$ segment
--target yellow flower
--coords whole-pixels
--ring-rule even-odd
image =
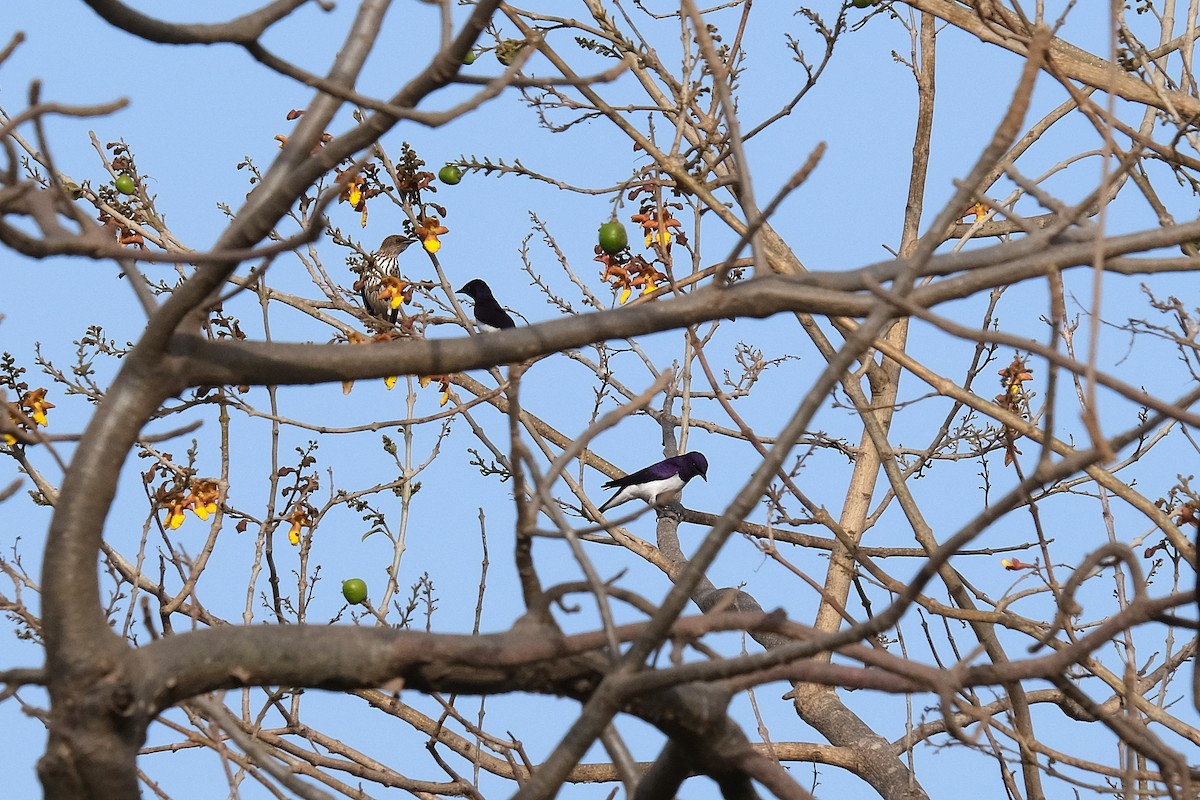
[[[666,229],[649,234],[645,236],[645,246],[649,249],[656,241],[663,246],[669,246],[672,240],[671,233]]]
[[[289,542],[294,546],[299,545],[301,538],[301,532],[303,527],[313,528],[313,522],[310,513],[310,507],[305,503],[295,507],[291,514],[290,514],[283,519],[291,524],[288,534]]]
[[[971,206],[959,220],[964,221],[967,216],[974,216],[976,221],[983,219],[990,211],[990,207],[985,203],[980,201]]]
[[[193,511],[200,520],[207,520],[209,516],[216,513],[217,509],[216,501],[219,494],[219,488],[217,482],[211,479],[194,479],[192,485],[191,494],[186,498],[190,503]]]
[[[48,423],[45,413],[47,409],[56,407],[44,399],[47,391],[44,387],[29,391],[21,400],[21,405],[27,410],[29,415],[34,421],[38,425],[45,427]]]
[[[415,286],[398,277],[389,275],[383,278],[380,285],[379,300],[387,300],[391,309],[396,310],[405,302],[411,302],[413,292]]]
[[[366,198],[365,192],[366,182],[364,178],[352,170],[337,173],[336,180],[345,182],[339,194],[338,202],[349,202],[352,208],[357,211],[361,211]]]
[[[652,206],[643,206],[640,213],[631,216],[632,221],[642,226],[645,239],[645,246],[649,248],[657,244],[665,249],[669,249],[673,238],[671,228],[682,229],[682,224],[672,216],[670,209],[666,207],[658,208]]]
[[[10,430],[24,429],[25,425],[25,421],[17,415],[14,407],[4,401],[3,392],[0,392],[0,404],[2,404],[0,413],[6,414],[8,423],[6,427]],[[17,444],[19,440],[15,434],[6,430],[4,433],[0,433],[0,442],[6,445],[11,446]]]
[[[166,511],[165,519],[162,524],[167,530],[176,530],[182,525],[186,518],[185,512],[195,504],[195,497],[189,493],[185,493],[183,489],[179,484],[168,481],[157,488],[153,495],[153,500],[157,508]]]
[[[158,507],[166,511],[166,518],[163,524],[168,530],[177,530],[186,521],[186,512],[190,510],[201,520],[206,520],[212,515],[217,513],[220,490],[217,480],[209,478],[192,478],[186,490],[177,483],[166,482],[154,492],[154,499]]]
[[[389,391],[393,389],[397,381],[397,376],[389,376],[384,379],[385,385]]]
[[[627,286],[622,289],[619,299],[619,304],[623,304],[627,302],[627,301],[631,295],[632,291],[630,287]]]
[[[167,516],[166,527],[170,530],[176,530],[182,525],[186,518],[184,513],[188,505],[187,501],[181,499],[177,499],[167,504]]]
[[[441,392],[439,406],[445,406],[449,400],[450,394],[450,378],[446,375],[436,375],[432,376],[421,376],[417,379],[419,384],[423,389],[435,381],[438,383]]]
[[[348,202],[354,210],[361,212],[361,226],[366,228],[368,215],[366,201],[370,197],[380,192],[375,188],[368,188],[366,178],[351,171],[347,171],[337,174],[337,180],[348,180],[340,193],[339,202]]]
[[[414,231],[415,235],[421,239],[424,249],[431,254],[437,253],[441,246],[438,236],[449,233],[449,229],[440,223],[437,217],[428,216],[421,219],[419,224]]]

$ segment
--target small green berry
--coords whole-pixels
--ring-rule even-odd
[[[343,582],[342,587],[342,593],[347,602],[351,604],[361,604],[366,600],[368,592],[366,582],[356,577]]]
[[[604,252],[610,255],[614,255],[625,249],[628,244],[628,236],[624,225],[614,217],[600,226],[598,233],[599,245]]]

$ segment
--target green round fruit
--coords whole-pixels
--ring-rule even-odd
[[[628,244],[628,236],[624,225],[614,218],[601,225],[598,232],[599,245],[604,252],[610,255],[614,255],[625,249]]]
[[[861,9],[870,7],[876,4],[878,0],[852,0],[852,4],[857,8]]]
[[[351,604],[362,604],[366,599],[368,594],[366,582],[356,577],[343,582],[342,587],[342,593],[347,602]]]
[[[462,171],[456,166],[451,164],[447,164],[441,168],[438,174],[439,180],[448,185],[456,185],[462,180]]]
[[[123,174],[116,178],[115,185],[116,189],[122,194],[131,195],[136,192],[136,184],[131,176]]]
[[[477,57],[475,52],[476,51],[472,50],[467,52],[463,59],[463,64],[468,66],[474,63]]]

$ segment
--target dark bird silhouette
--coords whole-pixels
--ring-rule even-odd
[[[639,497],[651,505],[658,505],[660,497],[667,500],[670,495],[681,491],[685,484],[697,475],[707,480],[708,461],[701,452],[691,452],[686,454],[667,458],[624,477],[606,482],[601,488],[619,488],[615,494],[599,507],[600,512]]]
[[[456,292],[465,294],[474,300],[474,317],[484,331],[493,331],[515,327],[515,323],[509,314],[500,306],[487,283],[479,279],[473,279]]]
[[[389,299],[380,296],[386,277],[400,278],[399,255],[414,242],[415,238],[397,234],[393,234],[386,237],[376,251],[372,253],[363,271],[360,287],[361,296],[368,311],[376,318],[395,324],[399,313],[399,308],[392,308]]]

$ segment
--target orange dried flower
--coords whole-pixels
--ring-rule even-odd
[[[291,524],[288,534],[289,541],[294,547],[300,544],[302,529],[306,527],[310,529],[314,527],[314,518],[315,510],[306,503],[299,503],[293,509],[283,520]]]
[[[967,216],[974,216],[976,222],[981,220],[991,211],[991,207],[983,201],[978,201],[967,209],[965,213],[960,217],[960,221],[965,222]]]
[[[449,400],[450,394],[450,379],[448,375],[435,375],[433,376],[421,376],[418,380],[420,387],[424,388],[430,385],[432,382],[437,381],[441,392],[439,406],[445,406]]]
[[[21,405],[38,426],[49,426],[45,411],[56,406],[46,401],[45,397],[47,392],[47,388],[38,388],[30,391],[22,398]]]
[[[448,233],[449,229],[440,223],[439,217],[427,216],[419,219],[419,224],[414,231],[415,235],[420,239],[425,250],[433,255],[440,250],[441,243],[438,237]]]
[[[682,223],[673,217],[668,208],[658,208],[654,206],[644,206],[641,212],[632,216],[631,220],[642,227],[645,239],[645,247],[650,248],[657,245],[669,250],[673,239],[673,233],[671,229],[682,229]]]

